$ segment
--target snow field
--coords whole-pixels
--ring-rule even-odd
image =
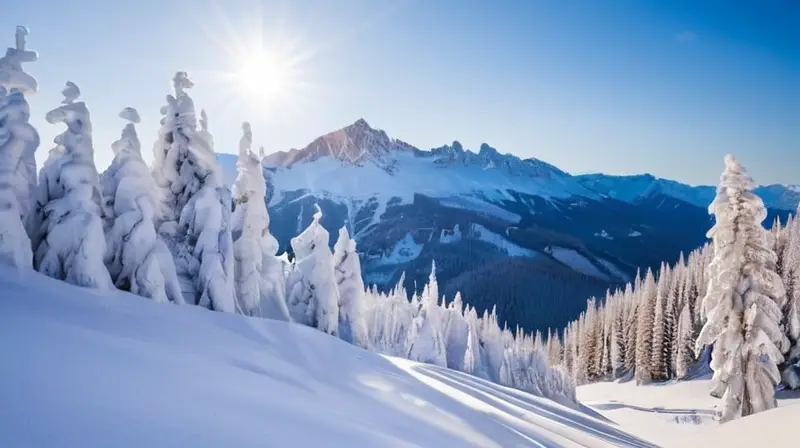
[[[0,326],[9,337],[0,339],[0,356],[8,361],[0,371],[0,396],[5,397],[0,413],[0,447],[91,447],[232,446],[243,447],[286,446],[364,447],[378,446],[485,447],[653,446],[630,436],[596,416],[454,371],[370,353],[306,326],[210,311],[197,307],[161,304],[122,292],[81,289],[37,274],[0,268]]]

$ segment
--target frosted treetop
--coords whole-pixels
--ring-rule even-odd
[[[26,50],[26,38],[28,34],[28,30],[23,26],[16,26],[15,47],[7,49],[5,55],[0,60],[0,85],[10,91],[15,89],[24,93],[36,91],[38,86],[36,79],[23,71],[22,63],[34,62],[38,60],[38,54],[34,51]]]

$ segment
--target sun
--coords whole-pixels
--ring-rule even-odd
[[[283,118],[303,113],[317,101],[317,97],[323,89],[313,77],[315,65],[313,59],[320,51],[317,46],[309,44],[302,34],[287,26],[278,14],[267,15],[256,7],[246,20],[240,22],[229,19],[226,9],[212,1],[214,21],[209,22],[203,19],[197,19],[204,29],[203,43],[209,47],[208,67],[201,73],[216,86],[214,97],[220,104],[216,106],[226,115],[236,111],[243,114]],[[263,23],[269,17],[269,23]]]
[[[288,71],[284,62],[274,55],[268,54],[262,51],[261,54],[250,54],[241,56],[243,60],[240,62],[240,66],[234,75],[235,82],[239,83],[238,87],[244,95],[252,95],[261,100],[268,100],[273,99],[281,95],[287,87],[287,79]]]

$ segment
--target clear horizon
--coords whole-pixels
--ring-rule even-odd
[[[724,153],[736,154],[759,184],[800,184],[800,26],[800,5],[787,2],[732,7],[727,2],[673,3],[611,1],[603,4],[527,2],[523,4],[405,0],[369,4],[356,0],[344,0],[332,5],[321,0],[201,2],[143,0],[134,4],[98,4],[94,1],[12,0],[0,18],[0,46],[12,46],[16,24],[29,27],[28,48],[39,52],[40,60],[23,67],[39,81],[39,92],[31,98],[32,121],[42,137],[36,160],[43,161],[60,126],[46,124],[44,115],[59,104],[65,80],[77,83],[92,114],[96,160],[101,170],[112,160],[110,145],[125,124],[116,114],[126,106],[135,107],[143,118],[139,130],[144,155],[149,162],[165,95],[170,93],[174,71],[185,70],[197,85],[190,91],[198,109],[207,110],[218,153],[236,153],[242,120],[252,122],[255,144],[271,152],[303,147],[320,136],[364,118],[370,125],[424,150],[457,141],[475,151],[484,141],[504,153],[541,159],[571,173],[650,174],[694,185],[717,183]]]

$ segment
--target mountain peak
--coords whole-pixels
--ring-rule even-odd
[[[486,143],[482,143],[480,146],[479,150],[479,154],[482,155],[497,155],[498,151],[497,150]]]
[[[371,164],[391,173],[399,169],[398,156],[403,153],[425,158],[433,157],[437,166],[466,165],[474,165],[486,170],[502,170],[510,175],[543,178],[563,177],[567,174],[553,166],[537,159],[522,159],[512,154],[502,154],[487,143],[482,143],[477,154],[464,148],[460,142],[456,140],[452,144],[424,151],[397,139],[390,138],[383,130],[372,128],[363,117],[353,123],[316,139],[303,149],[274,153],[264,159],[264,165],[270,167],[289,167],[297,163],[309,163],[321,158],[331,158],[349,164],[359,166]]]
[[[364,118],[360,118],[354,122],[350,127],[372,129]]]
[[[397,151],[407,151],[414,148],[403,142],[390,138],[383,130],[372,128],[364,118],[360,118],[352,124],[317,138],[303,149],[277,152],[265,158],[265,166],[282,166],[287,167],[297,163],[304,163],[311,162],[324,157],[330,157],[349,164],[360,165],[370,162],[387,171],[391,171],[395,161],[392,154]]]

